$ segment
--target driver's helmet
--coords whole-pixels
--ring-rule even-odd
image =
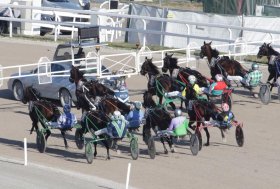
[[[190,75],[188,78],[188,79],[191,85],[192,84],[193,85],[196,81],[196,77],[194,75]]]
[[[175,113],[174,111],[175,117],[177,117],[182,115],[182,113],[181,109],[175,109]]]
[[[222,106],[222,110],[226,112],[229,111],[229,105],[227,103],[223,103]]]
[[[252,70],[258,70],[259,69],[259,65],[255,63],[253,63],[252,66]]]
[[[120,111],[114,111],[113,115],[114,119],[117,119],[115,120],[121,119],[121,115]]]
[[[138,101],[136,101],[135,104],[135,108],[139,110],[141,109],[142,105],[142,103]]]
[[[64,113],[69,113],[71,109],[70,105],[66,104],[63,106],[63,109]]]
[[[223,81],[223,76],[221,74],[217,74],[215,77],[216,81]]]

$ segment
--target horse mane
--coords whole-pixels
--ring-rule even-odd
[[[273,47],[269,44],[267,44],[267,48],[275,55],[277,56],[280,55],[280,53],[273,49]]]
[[[160,74],[160,71],[159,71],[157,66],[153,64],[151,59],[147,59],[147,63],[150,65],[151,69],[153,69],[154,70],[156,74]]]
[[[219,51],[216,49],[212,49],[212,56],[216,58],[219,56]]]

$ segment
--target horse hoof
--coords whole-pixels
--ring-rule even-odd
[[[166,154],[168,154],[168,151],[166,150],[163,152]]]
[[[204,146],[209,146],[209,143],[205,143]]]
[[[70,147],[67,145],[66,144],[65,149],[68,149]]]
[[[117,154],[120,155],[121,153],[121,151],[119,150],[117,150]]]
[[[107,157],[106,160],[110,160],[110,157]]]
[[[222,138],[222,142],[225,143],[227,142],[227,139],[226,138]]]
[[[174,148],[172,148],[171,151],[173,153],[175,153],[176,152]]]

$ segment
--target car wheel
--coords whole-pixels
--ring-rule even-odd
[[[22,83],[19,81],[15,81],[13,85],[13,94],[15,99],[20,101],[21,100],[22,100],[24,95],[24,91]]]
[[[66,89],[61,89],[60,93],[59,97],[60,95],[60,102],[63,107],[66,103],[67,104],[72,105],[72,98],[70,92]]]

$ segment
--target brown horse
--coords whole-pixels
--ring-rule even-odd
[[[46,129],[46,134],[45,136],[46,142],[51,133],[50,129],[48,129],[45,121],[51,122],[50,121],[56,122],[60,115],[60,112],[57,106],[50,102],[45,100],[40,99],[39,96],[38,92],[31,86],[25,88],[23,97],[22,101],[24,104],[29,103],[29,115],[32,121],[32,127],[30,131],[30,135],[34,130],[38,131],[38,122],[40,122],[43,128]],[[63,137],[64,140],[65,148],[68,148],[67,139],[66,141],[65,134],[66,129],[61,129],[61,133]]]
[[[268,61],[268,67],[269,75],[267,80],[268,84],[273,78],[273,83],[275,83],[277,79],[280,75],[279,72],[280,70],[277,70],[280,68],[277,68],[277,64],[279,61],[280,56],[279,58],[280,53],[273,49],[269,42],[267,45],[265,42],[259,49],[259,51],[257,55],[258,58],[263,58],[261,57],[266,56]],[[273,60],[271,59],[273,55],[274,56],[277,57]],[[273,87],[273,85],[272,84],[271,87],[271,91]]]
[[[146,91],[143,95],[144,102],[143,103],[143,107],[146,108],[145,119],[146,117],[146,122],[143,127],[143,141],[147,144],[148,144],[148,140],[151,136],[151,128],[156,134],[157,132],[158,131],[165,130],[168,128],[172,118],[171,117],[170,113],[168,113],[165,109],[161,107],[157,107],[155,102],[154,102],[152,98],[152,94],[148,91]],[[164,149],[164,153],[167,155],[168,151],[165,145],[165,141],[167,142],[170,148],[172,153],[175,152],[173,146],[173,137],[171,136],[162,136],[161,135],[160,140],[163,145]]]
[[[216,74],[222,74],[224,77],[226,79],[228,75],[233,76],[239,76],[244,77],[248,71],[243,68],[240,63],[234,60],[232,60],[228,57],[227,56],[219,57],[219,53],[216,49],[212,49],[211,44],[213,42],[208,43],[204,42],[204,44],[201,48],[200,54],[200,58],[204,58],[206,56],[208,60],[209,68],[210,66],[211,76],[214,81],[214,79]]]
[[[184,89],[182,85],[181,85],[177,82],[167,75],[161,75],[157,67],[152,63],[152,59],[148,59],[146,56],[145,62],[142,64],[140,73],[141,73],[144,77],[147,73],[149,78],[148,85],[148,89],[153,95],[157,95],[159,98],[159,103],[161,106],[162,102],[162,99],[165,92],[177,91],[181,91]],[[172,102],[170,102],[171,107],[174,109],[176,108],[175,104]]]

